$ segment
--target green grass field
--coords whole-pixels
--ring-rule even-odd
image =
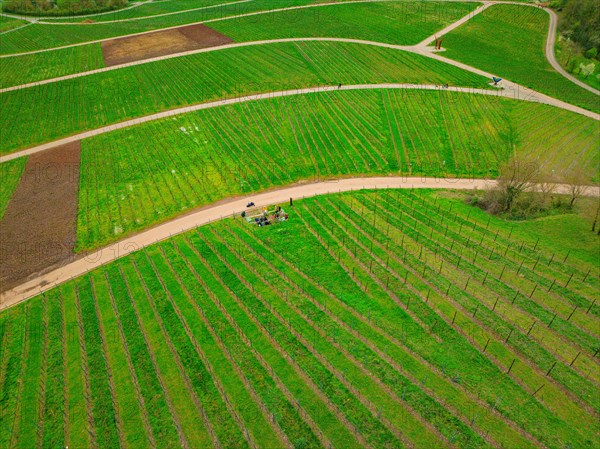
[[[27,21],[18,19],[14,19],[12,18],[0,15],[0,33],[6,32],[25,25],[27,24]]]
[[[400,2],[370,3],[340,4],[293,11],[285,11],[211,23],[211,27],[232,38],[236,42],[298,37],[333,37],[358,39],[402,45],[414,45],[448,25],[465,16],[477,7],[478,3]]]
[[[306,180],[357,175],[407,174],[432,176],[493,177],[497,175],[498,164],[507,160],[513,152],[538,160],[558,173],[573,165],[598,168],[598,128],[595,121],[547,106],[460,93],[398,90],[333,92],[259,101],[205,110],[157,121],[83,140],[78,227],[78,250],[87,250],[197,207],[230,197]],[[559,134],[550,130],[561,122]]]
[[[2,385],[0,425],[12,431],[0,433],[1,446],[140,447],[159,446],[220,447],[365,447],[558,448],[592,448],[598,444],[598,373],[592,357],[597,348],[599,306],[593,303],[600,289],[597,238],[575,214],[551,217],[565,229],[565,242],[539,236],[546,226],[546,219],[511,224],[464,204],[463,194],[406,191],[351,192],[294,202],[289,222],[262,229],[231,218],[164,241],[63,285],[0,314]]]
[[[43,24],[37,23],[17,31],[12,32],[2,37],[0,44],[0,54],[10,54],[34,51],[126,35],[210,20],[221,19],[225,17],[273,9],[275,4],[278,7],[299,6],[309,4],[313,0],[254,0],[250,2],[241,4],[226,5],[218,8],[205,9],[158,17],[150,17],[146,19],[113,23],[81,24]]]
[[[21,178],[27,159],[28,158],[24,157],[0,164],[0,220],[1,220],[8,204]]]
[[[600,101],[598,96],[574,84],[554,70],[546,60],[544,49],[548,31],[548,14],[541,9],[514,5],[494,5],[444,37],[443,47],[447,50],[441,55],[487,71],[548,95],[596,112],[600,111]]]
[[[90,44],[90,45],[71,47],[54,51],[8,58],[0,58],[0,88],[20,85],[43,80],[96,69],[103,68],[104,63],[100,44]]]
[[[297,183],[328,181],[331,193],[282,205],[290,220],[261,228],[237,215],[158,241],[0,312],[0,448],[373,449],[596,449],[600,447],[600,257],[600,235],[590,230],[598,198],[578,199],[574,209],[559,207],[535,219],[508,220],[471,205],[475,192],[414,189],[340,191],[337,179],[358,176],[495,177],[508,158],[539,162],[545,173],[560,175],[581,168],[597,174],[600,169],[600,127],[597,120],[543,104],[447,90],[442,85],[490,89],[487,78],[418,54],[363,44],[313,41],[241,47],[167,59],[0,94],[1,155],[123,121],[178,108],[254,94],[339,85],[399,83],[436,85],[436,90],[378,88],[328,91],[235,103],[151,121],[82,140],[74,259],[116,241],[133,243],[132,235],[207,205]],[[475,9],[480,3],[404,1],[328,5],[282,13],[270,9],[315,4],[323,0],[256,0],[204,9],[231,0],[163,0],[100,16],[37,23],[0,35],[0,55],[34,51],[202,21],[239,42],[294,37],[338,37],[412,46]],[[543,54],[549,17],[542,9],[496,4],[446,36],[442,54],[589,110],[600,111],[599,99],[553,72]],[[0,89],[104,67],[100,43],[0,59]],[[25,168],[27,156],[0,164],[0,224]],[[32,223],[22,209],[24,241],[46,223]],[[24,23],[0,16],[0,33]],[[269,12],[243,18],[220,19],[263,10]]]
[[[171,59],[0,94],[0,103],[3,113],[0,118],[0,125],[3,130],[3,144],[0,152],[5,153],[101,126],[170,109],[208,101],[251,94],[308,87],[391,82],[445,84],[473,87],[488,86],[485,78],[425,57],[390,49],[354,44],[322,42],[276,44],[236,48]]]

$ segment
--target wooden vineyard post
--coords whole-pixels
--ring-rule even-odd
[[[483,350],[483,353],[485,353],[490,342],[490,338],[488,338]]]
[[[511,335],[512,335],[513,329],[511,328],[509,333],[505,341],[505,345],[507,343]]]
[[[564,288],[567,288],[569,284],[573,277],[574,273],[572,273],[569,279],[565,285]]]
[[[513,367],[516,360],[517,359],[513,359],[509,368],[507,372],[507,374],[511,374],[510,373]]]
[[[495,311],[495,309],[499,299],[499,295],[496,300],[492,309],[492,311]]]
[[[578,358],[580,356],[581,352],[578,352],[578,353],[575,357],[571,362],[569,366],[573,366],[573,365]]]

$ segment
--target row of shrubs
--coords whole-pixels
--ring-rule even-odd
[[[8,0],[3,2],[2,7],[2,12],[40,16],[65,16],[91,14],[119,9],[124,7],[128,4],[128,0]]]

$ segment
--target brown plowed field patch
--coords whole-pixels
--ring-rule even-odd
[[[198,24],[141,35],[114,39],[102,42],[102,49],[105,65],[108,67],[141,60],[204,48],[219,46],[233,42],[231,39],[204,25]]]
[[[0,223],[0,291],[4,291],[17,285],[33,275],[45,272],[73,259],[76,235],[80,162],[80,142],[75,142],[30,156],[20,181]]]

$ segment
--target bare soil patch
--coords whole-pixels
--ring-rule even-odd
[[[102,48],[105,65],[108,67],[121,64],[193,50],[224,45],[233,42],[231,39],[204,25],[198,24],[136,36],[125,37],[102,42]]]
[[[23,175],[0,223],[0,291],[4,291],[17,285],[31,277],[48,271],[73,259],[76,236],[80,163],[80,141],[29,156]]]

